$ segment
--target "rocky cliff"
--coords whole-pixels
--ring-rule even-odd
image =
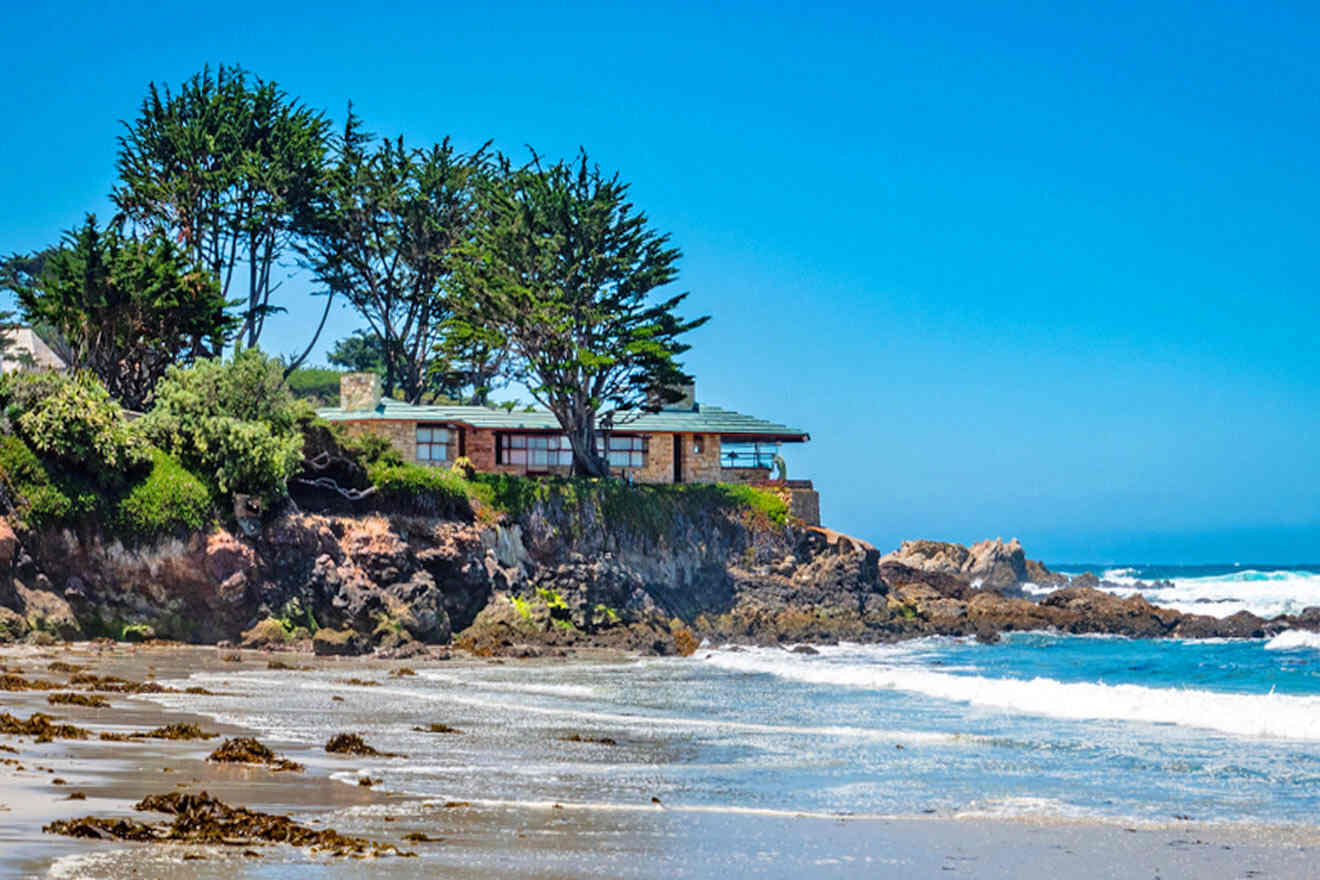
[[[159,638],[208,643],[228,641],[256,646],[314,643],[319,652],[356,653],[371,649],[407,653],[450,643],[481,654],[523,653],[591,645],[660,653],[689,652],[703,639],[768,643],[888,640],[932,633],[994,637],[1002,630],[1047,629],[1132,635],[1260,635],[1289,626],[1320,627],[1320,614],[1268,622],[1243,614],[1222,622],[1156,608],[1139,597],[1121,599],[1091,587],[1066,586],[1038,603],[1013,593],[1021,583],[1066,584],[1068,579],[1026,559],[1019,542],[986,541],[971,547],[916,540],[885,556],[869,544],[827,529],[776,524],[749,511],[684,503],[667,511],[664,520],[607,516],[599,505],[549,495],[516,515],[488,521],[467,512],[441,517],[378,512],[312,514],[290,507],[244,525],[130,547],[96,529],[19,532],[0,519],[0,638]]]

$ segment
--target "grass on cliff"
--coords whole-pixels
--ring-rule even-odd
[[[784,525],[788,519],[788,504],[776,494],[750,486],[727,484],[628,485],[619,481],[555,477],[533,478],[496,474],[478,474],[464,482],[469,495],[488,508],[516,518],[538,504],[557,504],[571,512],[594,511],[602,521],[629,527],[642,534],[657,536],[670,535],[680,518],[712,511],[743,513],[752,525]]]
[[[628,485],[620,481],[557,477],[532,478],[505,474],[476,473],[467,478],[460,470],[423,466],[401,462],[396,456],[387,455],[367,464],[368,476],[382,498],[424,514],[440,515],[467,508],[480,518],[519,517],[538,505],[557,505],[579,521],[590,511],[598,520],[627,527],[639,533],[656,537],[670,535],[680,518],[714,511],[744,514],[749,525],[764,527],[780,526],[788,522],[789,508],[785,500],[773,492],[745,485],[721,484]]]

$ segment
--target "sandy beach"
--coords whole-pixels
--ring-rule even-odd
[[[278,877],[302,875],[311,864],[333,875],[492,877],[696,877],[765,876],[1208,878],[1312,876],[1317,829],[1180,822],[1141,825],[977,816],[835,816],[691,805],[669,795],[661,802],[622,802],[606,790],[579,801],[546,802],[495,797],[456,803],[348,783],[362,762],[303,744],[262,737],[275,752],[307,766],[299,773],[208,763],[206,757],[220,740],[101,742],[96,734],[141,731],[176,722],[193,722],[224,737],[252,734],[223,720],[164,708],[143,697],[108,693],[108,708],[47,704],[47,691],[3,691],[0,710],[24,719],[39,711],[92,731],[92,739],[35,743],[31,737],[0,737],[8,763],[0,766],[0,877]],[[88,841],[41,832],[52,820],[88,816],[162,820],[131,807],[146,795],[204,790],[231,805],[292,816],[312,828],[330,828],[411,850],[417,857],[336,858],[277,844],[214,846]],[[344,679],[384,677],[401,662],[319,659],[308,655],[241,652],[241,662],[224,659],[240,652],[203,648],[80,644],[50,648],[10,648],[0,653],[0,662],[27,678],[64,682],[68,675],[46,671],[53,661],[83,666],[97,674],[180,687],[190,673],[239,674],[244,668],[266,670],[270,661],[333,670]],[[318,711],[344,714],[344,730],[356,730],[383,751],[393,744],[352,717],[355,688],[348,685],[328,697]],[[452,676],[488,661],[455,659],[439,664]],[[241,702],[242,683],[224,689]],[[425,843],[405,838],[425,834]]]

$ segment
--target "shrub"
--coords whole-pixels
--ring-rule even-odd
[[[342,426],[337,425],[339,440],[344,451],[361,462],[364,466],[379,465],[401,466],[405,464],[402,456],[386,437],[370,432],[349,436]]]
[[[197,477],[186,470],[161,450],[152,449],[152,468],[143,480],[130,488],[119,502],[114,522],[122,531],[139,536],[161,535],[183,530],[199,530],[209,521],[211,510],[211,495],[206,485]]]
[[[72,377],[51,373],[19,373],[5,377],[3,393],[7,416],[31,449],[64,470],[87,474],[106,489],[121,486],[134,474],[150,462],[149,446],[104,388],[91,374],[81,373]]]
[[[94,513],[102,506],[103,496],[96,486],[86,479],[56,470],[52,472],[23,441],[19,436],[12,435],[0,435],[0,475],[18,507],[19,516],[26,525],[36,528],[65,522]]]
[[[368,466],[368,477],[381,496],[396,503],[401,503],[419,513],[437,516],[469,507],[468,485],[460,475],[448,470],[409,464],[395,464],[387,460],[382,460]]]
[[[288,479],[296,473],[302,460],[303,437],[298,423],[306,408],[298,404],[283,384],[281,365],[254,348],[238,353],[231,361],[201,360],[188,370],[174,367],[156,388],[156,405],[140,422],[147,437],[177,458],[189,470],[206,475],[220,494],[246,493],[272,499],[286,495]]]

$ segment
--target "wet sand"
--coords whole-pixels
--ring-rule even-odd
[[[221,740],[116,742],[61,740],[38,744],[29,737],[0,737],[18,753],[0,752],[22,765],[0,764],[0,877],[165,877],[178,880],[243,876],[304,876],[311,865],[330,876],[563,877],[882,877],[1161,878],[1314,877],[1320,830],[1184,823],[1129,828],[1107,823],[951,817],[851,818],[692,808],[676,803],[604,808],[593,804],[476,801],[460,804],[390,794],[332,779],[331,773],[354,765],[306,745],[263,738],[276,752],[308,765],[303,774],[209,764],[204,758]],[[367,862],[317,855],[281,845],[234,846],[150,845],[79,840],[41,833],[42,826],[55,819],[90,815],[155,821],[165,817],[134,812],[131,805],[148,794],[205,790],[233,805],[291,815],[306,824],[392,843],[419,853],[417,858],[380,857]],[[0,651],[0,663],[21,668],[25,677],[65,681],[68,675],[45,672],[52,660],[85,665],[94,673],[182,687],[189,672],[264,668],[271,657],[293,665],[331,666],[346,677],[382,674],[402,663],[242,652],[242,664],[226,663],[217,649],[115,646],[100,655],[95,645],[41,649],[15,648]],[[47,705],[45,691],[0,692],[0,710],[25,718],[40,711],[96,732],[143,730],[183,720],[229,737],[251,732],[155,705],[147,699],[110,693],[108,709]],[[440,841],[405,842],[412,831]],[[376,746],[388,749],[391,744],[364,731]],[[347,704],[331,702],[327,714]],[[76,790],[87,799],[66,800]]]

